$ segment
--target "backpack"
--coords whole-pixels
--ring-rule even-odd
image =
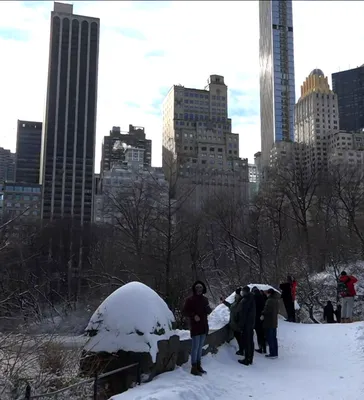
[[[343,296],[347,295],[349,294],[349,290],[347,286],[344,282],[338,282],[338,286],[337,289],[338,293],[342,295]]]

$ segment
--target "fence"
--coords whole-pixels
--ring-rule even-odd
[[[28,384],[26,388],[25,396],[25,400],[29,400],[36,399],[51,397],[56,397],[60,394],[73,388],[84,385],[88,383],[94,382],[93,387],[93,400],[97,400],[98,392],[98,384],[99,380],[111,375],[136,367],[137,371],[136,372],[136,376],[137,384],[140,385],[141,381],[141,376],[140,363],[135,363],[124,367],[108,372],[98,375],[96,373],[94,378],[90,378],[74,384],[56,391],[48,393],[34,395],[31,395],[31,386]]]

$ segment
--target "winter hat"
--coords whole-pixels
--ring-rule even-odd
[[[250,287],[248,286],[244,286],[242,290],[244,293],[250,293]]]
[[[342,271],[341,274],[341,276],[347,276],[347,272],[346,271]]]
[[[242,288],[240,287],[238,288],[237,288],[235,292],[237,295],[241,295]]]
[[[269,288],[267,292],[270,296],[271,295],[275,293],[275,290],[271,288]]]

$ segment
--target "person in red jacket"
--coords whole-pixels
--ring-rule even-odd
[[[342,322],[345,323],[352,322],[353,311],[354,303],[354,298],[356,295],[355,285],[358,281],[356,277],[347,275],[346,271],[342,271],[339,280],[341,284],[342,290],[341,288],[340,293],[343,299],[342,310]]]
[[[202,352],[206,337],[209,331],[208,316],[212,311],[209,305],[208,299],[204,295],[207,291],[204,283],[200,281],[196,281],[192,287],[193,294],[186,299],[183,311],[183,315],[189,318],[190,326],[190,332],[192,345],[191,352],[191,361],[192,365],[191,372],[192,375],[200,376],[206,372],[201,365]]]

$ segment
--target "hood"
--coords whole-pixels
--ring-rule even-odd
[[[201,281],[196,281],[192,286],[192,290],[193,294],[196,294],[196,290],[195,289],[196,285],[201,284],[203,288],[203,294],[206,294],[207,292],[206,285]]]

